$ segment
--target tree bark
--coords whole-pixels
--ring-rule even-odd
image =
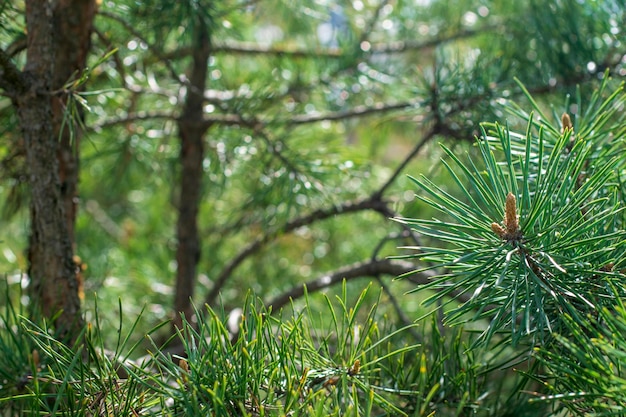
[[[93,27],[93,22],[97,7],[95,0],[57,0],[53,12],[53,34],[56,46],[55,53],[55,63],[52,84],[53,90],[61,89],[73,76],[78,78],[87,65],[87,59],[91,44],[90,39]],[[53,97],[52,104],[54,131],[60,141],[57,153],[59,161],[59,173],[61,188],[61,196],[64,207],[69,236],[75,250],[75,227],[78,198],[79,144],[83,133],[80,124],[74,122],[71,128],[67,124],[63,126],[64,113],[68,98],[66,94]],[[79,107],[76,117],[82,121],[84,117],[83,110]]]
[[[76,274],[71,241],[66,221],[59,178],[59,165],[57,157],[58,141],[54,131],[53,115],[50,95],[54,72],[56,45],[54,41],[52,1],[31,0],[26,2],[26,20],[28,31],[27,61],[23,73],[26,91],[16,95],[14,99],[24,139],[31,192],[31,233],[29,253],[29,269],[31,300],[33,307],[39,309],[47,317],[56,317],[55,324],[60,334],[72,340],[83,326],[78,295]]]
[[[181,314],[189,321],[193,314],[191,299],[194,293],[198,264],[201,252],[197,221],[198,214],[201,197],[204,151],[204,136],[208,127],[203,121],[203,107],[210,47],[209,30],[200,17],[195,26],[194,52],[192,56],[192,65],[189,83],[183,112],[178,122],[181,145],[180,153],[181,173],[180,194],[178,210],[177,233],[178,244],[176,253],[177,267],[174,307],[176,315],[173,322],[174,326],[181,326],[182,321]]]

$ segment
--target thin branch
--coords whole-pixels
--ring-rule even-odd
[[[408,327],[412,322],[408,316],[405,313],[400,304],[395,296],[391,291],[389,287],[383,280],[380,276],[375,277],[383,290],[387,295],[397,314],[400,321],[404,327],[407,327],[409,333],[418,341],[421,339],[414,327]]]
[[[305,283],[296,286],[290,289],[265,303],[268,306],[272,306],[273,311],[278,311],[287,304],[303,296],[306,288],[306,292],[310,294],[332,286],[341,282],[345,279],[347,281],[354,279],[369,277],[380,278],[381,275],[387,275],[396,277],[407,273],[403,278],[417,285],[423,285],[428,284],[435,275],[433,271],[428,270],[418,271],[416,265],[410,262],[399,260],[383,259],[381,260],[372,260],[360,262],[337,269]],[[456,289],[448,292],[447,296],[455,300],[460,303],[464,303],[468,301],[472,298],[472,293],[464,292]],[[485,306],[484,311],[494,310],[498,307],[492,304]],[[402,320],[408,320],[406,317]]]
[[[279,57],[309,59],[340,59],[347,55],[345,51],[340,49],[302,49],[286,47],[265,46],[252,42],[224,41],[214,46],[213,53],[218,54],[275,56]],[[475,29],[462,30],[455,33],[422,41],[415,41],[409,40],[384,43],[372,43],[370,49],[363,55],[396,54],[417,51],[424,49],[429,49],[445,43],[478,35],[499,27],[494,25]],[[162,56],[166,59],[174,60],[188,57],[192,52],[191,47],[182,47],[170,52],[163,53]]]
[[[495,26],[487,26],[477,29],[472,29],[462,30],[452,34],[434,38],[424,41],[413,41],[415,40],[398,41],[386,43],[371,44],[370,54],[394,54],[433,48],[442,44],[461,39],[472,37],[479,34],[483,34],[488,31],[496,29],[499,26],[493,25]]]
[[[377,192],[377,194],[382,196],[385,192],[397,178],[404,169],[410,163],[412,159],[416,157],[424,146],[437,134],[437,129],[432,129],[427,133],[422,138],[394,171],[390,177],[387,180],[380,188]]]
[[[178,121],[179,116],[170,111],[140,111],[135,113],[131,113],[127,115],[108,119],[93,125],[92,129],[96,130],[118,125],[137,121],[152,120],[165,120]],[[250,123],[245,121],[238,115],[234,114],[210,114],[205,116],[202,124],[208,127],[214,124],[229,125],[244,125],[246,126]]]
[[[409,238],[411,234],[406,230],[404,230],[400,233],[391,233],[386,236],[380,240],[372,252],[372,259],[377,259],[381,250],[385,244],[393,240],[397,240]]]
[[[239,252],[222,270],[216,279],[213,283],[213,287],[206,298],[205,303],[212,305],[215,301],[221,289],[234,270],[246,259],[253,254],[257,252],[266,244],[273,239],[282,234],[288,233],[301,227],[340,214],[352,213],[365,210],[373,210],[381,213],[390,218],[392,214],[384,201],[369,198],[364,200],[353,202],[348,202],[338,206],[334,206],[328,209],[320,209],[313,212],[308,215],[297,218],[289,222],[282,227],[269,232],[259,237]]]
[[[389,0],[382,0],[377,6],[371,19],[367,23],[362,32],[359,38],[357,46],[358,47],[369,38],[372,33],[377,22],[378,21],[383,8],[389,3]]]
[[[266,129],[264,128],[263,124],[255,120],[247,127],[253,130],[255,136],[259,136],[265,144],[270,153],[280,161],[289,169],[290,173],[296,176],[297,179],[304,175],[300,171],[289,158],[284,155],[284,151],[288,150],[288,145],[279,139],[272,138],[272,134]]]
[[[92,129],[97,131],[106,128],[122,124],[130,123],[138,121],[153,120],[167,120],[176,121],[178,117],[169,111],[140,111],[135,113],[131,113],[124,116],[111,118],[108,119],[90,126]]]
[[[132,90],[128,84],[126,80],[126,75],[125,66],[120,56],[119,51],[118,51],[111,56],[114,61],[116,70],[120,78],[122,85],[127,89]],[[108,51],[111,51],[115,49],[115,47],[107,35],[94,26],[93,31],[97,37],[105,46]]]
[[[278,311],[288,303],[303,296],[306,288],[306,292],[310,294],[331,286],[346,280],[367,277],[376,277],[382,275],[396,276],[408,273],[416,270],[416,266],[412,263],[405,261],[384,259],[382,260],[371,260],[357,263],[343,267],[301,285],[296,286],[267,302],[266,305],[271,306],[274,311]],[[414,273],[414,278],[422,284],[426,284],[433,274],[426,272]]]
[[[310,49],[278,48],[271,46],[264,46],[251,42],[239,42],[227,41],[215,46],[214,52],[217,54],[222,53],[238,55],[267,55],[292,58],[317,58],[315,59],[326,58],[336,59],[342,57],[342,51],[334,49],[330,50],[324,49],[308,50]],[[166,56],[180,59],[190,52],[189,48],[183,48],[184,49],[174,51]]]
[[[379,103],[373,106],[357,106],[351,109],[322,114],[302,115],[298,115],[294,116],[287,121],[288,124],[295,125],[315,123],[322,121],[337,121],[352,118],[393,111],[396,110],[401,110],[409,108],[418,107],[420,103],[418,100],[413,100],[409,101],[391,104]]]
[[[410,108],[419,107],[420,103],[417,99],[409,101],[391,104],[378,103],[373,106],[357,106],[351,109],[325,113],[313,114],[303,114],[295,115],[283,120],[269,120],[263,121],[256,118],[245,118],[241,116],[233,114],[225,115],[217,115],[213,114],[205,115],[205,122],[207,125],[220,124],[245,126],[253,130],[258,133],[268,125],[279,123],[283,125],[293,126],[316,123],[324,121],[338,121],[375,114],[390,112]]]
[[[157,59],[163,63],[169,71],[172,78],[182,85],[189,85],[188,81],[184,77],[179,75],[172,65],[169,59],[156,47],[147,41],[148,40],[128,22],[116,14],[102,10],[98,10],[98,15],[111,19],[119,23],[131,34],[147,46],[147,47]],[[193,52],[190,48],[190,53]]]

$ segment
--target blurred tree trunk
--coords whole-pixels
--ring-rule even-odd
[[[176,255],[177,269],[174,306],[175,312],[174,325],[181,326],[181,313],[189,320],[193,312],[190,300],[194,293],[197,269],[201,251],[198,231],[197,220],[201,197],[204,151],[204,136],[208,128],[207,124],[203,122],[203,112],[204,96],[210,51],[210,40],[209,31],[203,19],[198,17],[195,27],[191,72],[183,112],[178,123],[181,144],[180,153],[181,172],[180,195],[178,205],[177,238],[178,243]]]
[[[20,126],[23,132],[31,193],[31,234],[29,244],[29,271],[32,306],[49,318],[58,315],[55,323],[58,329],[71,339],[75,337],[83,324],[81,315],[75,264],[73,259],[74,201],[77,179],[77,156],[72,150],[68,132],[60,132],[63,116],[65,97],[63,91],[51,95],[51,91],[59,92],[72,73],[84,68],[95,7],[94,1],[33,1],[26,1],[26,20],[28,32],[27,62],[23,72],[25,92],[15,97]]]

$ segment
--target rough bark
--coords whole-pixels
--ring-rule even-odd
[[[27,90],[14,97],[25,145],[31,195],[31,235],[29,253],[29,275],[31,282],[31,302],[47,317],[57,316],[55,324],[60,332],[70,338],[74,337],[82,326],[75,268],[71,242],[65,217],[59,178],[59,166],[57,157],[58,141],[54,131],[53,116],[50,95],[54,71],[56,46],[54,42],[52,14],[52,1],[31,0],[26,2],[26,20],[28,31],[27,59],[23,74]]]
[[[56,46],[55,53],[55,69],[53,74],[52,85],[53,90],[59,90],[73,77],[78,77],[82,71],[86,68],[94,17],[97,7],[95,0],[57,0],[53,12],[53,34]],[[64,112],[68,98],[66,93],[53,97],[52,104],[54,131],[59,139],[59,145],[57,153],[59,161],[59,174],[61,186],[61,196],[64,207],[67,226],[71,241],[75,246],[75,224],[77,211],[78,195],[79,148],[82,133],[79,124],[74,123],[71,131],[68,125],[63,127]],[[78,118],[83,119],[82,109],[79,108]]]
[[[181,171],[180,196],[178,209],[177,236],[178,243],[176,255],[177,265],[174,306],[176,314],[173,322],[176,327],[181,325],[181,313],[188,319],[192,317],[193,310],[190,300],[193,296],[201,250],[197,224],[197,220],[201,196],[204,150],[204,135],[208,127],[203,122],[203,95],[206,85],[208,62],[210,54],[210,42],[208,30],[200,18],[195,28],[194,52],[192,56],[192,64],[186,100],[183,112],[178,122],[181,145],[180,155]]]

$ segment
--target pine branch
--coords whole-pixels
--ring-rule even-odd
[[[305,287],[307,293],[310,294],[334,285],[343,281],[344,279],[348,281],[354,279],[368,277],[376,277],[383,275],[399,276],[416,270],[416,266],[412,263],[404,261],[385,259],[383,260],[372,260],[360,262],[340,268],[336,270],[323,275],[302,285],[296,286],[267,302],[266,305],[271,306],[274,311],[278,311],[292,300],[302,297],[305,293]],[[433,274],[429,272],[422,272],[411,275],[415,282],[422,284],[427,283]]]
[[[379,103],[373,106],[357,106],[351,109],[314,115],[296,115],[284,122],[289,125],[296,125],[311,124],[326,121],[337,121],[411,108],[420,104],[417,100],[391,104]],[[142,112],[132,113],[125,116],[112,118],[93,125],[92,128],[96,130],[130,122],[157,119],[176,120],[179,118],[173,112],[153,111],[140,111]],[[244,126],[256,131],[266,126],[269,122],[265,122],[255,118],[247,119],[237,114],[205,114],[203,123],[208,127],[215,124],[231,126]]]
[[[361,48],[360,47],[362,43],[367,41],[373,31],[375,26],[379,19],[382,11],[385,6],[389,3],[389,0],[382,0],[377,6],[375,10],[371,19],[367,23],[363,29],[358,41],[357,47]]]
[[[427,133],[426,133],[420,141],[416,145],[413,149],[405,158],[395,170],[385,183],[381,186],[377,193],[378,195],[382,196],[384,193],[393,183],[410,162],[416,157],[424,146],[438,133],[438,129],[432,129]]]
[[[173,79],[182,85],[190,85],[183,74],[181,77],[172,65],[170,61],[157,47],[152,44],[138,31],[128,22],[118,15],[102,10],[98,10],[97,14],[118,22],[131,34],[145,44],[155,57],[165,65]],[[194,52],[190,49],[190,55]]]
[[[356,212],[364,210],[373,210],[380,213],[387,218],[395,217],[395,214],[382,199],[384,193],[410,161],[415,157],[426,143],[435,135],[436,131],[432,130],[419,142],[413,150],[398,167],[387,181],[379,189],[366,199],[354,202],[347,202],[341,205],[315,211],[309,215],[297,218],[289,222],[281,228],[277,229],[259,237],[239,252],[222,270],[213,283],[213,287],[206,298],[205,303],[211,305],[215,302],[222,287],[238,266],[250,256],[257,252],[266,244],[281,234],[288,233],[299,228],[336,215]],[[417,238],[411,231],[409,227],[404,228],[416,242]]]
[[[357,106],[351,109],[344,110],[322,114],[304,115],[298,115],[294,116],[287,121],[288,124],[295,125],[315,123],[323,121],[338,121],[358,117],[406,109],[416,107],[420,102],[416,100],[412,100],[410,101],[390,104],[384,103],[378,103],[373,106]]]
[[[180,118],[174,112],[168,111],[140,111],[135,113],[131,113],[126,116],[111,118],[95,124],[91,126],[92,129],[99,130],[114,126],[138,121],[153,120],[167,120],[176,121]],[[234,125],[243,125],[248,126],[250,123],[242,119],[239,115],[233,114],[211,114],[206,116],[205,114],[203,124],[207,127],[215,124],[231,126]]]
[[[408,332],[417,340],[421,339],[414,327],[410,327],[410,325],[413,321],[407,316],[402,307],[393,293],[387,284],[383,280],[379,274],[376,278],[383,291],[385,292],[396,312],[400,321],[404,327],[407,327]]]
[[[467,29],[451,34],[434,38],[424,41],[419,41],[411,40],[372,44],[370,51],[371,54],[395,54],[416,51],[433,48],[446,43],[457,40],[471,37],[488,32],[497,28],[497,24],[476,29]]]
[[[308,215],[297,218],[287,223],[282,227],[269,232],[259,237],[239,252],[222,270],[216,279],[213,283],[213,287],[205,299],[205,303],[211,305],[214,303],[221,289],[236,268],[245,260],[250,256],[257,252],[266,244],[280,235],[287,233],[309,224],[341,214],[352,213],[365,210],[373,210],[382,214],[386,217],[392,217],[393,213],[388,207],[386,203],[380,199],[374,199],[370,197],[364,200],[349,202],[329,208],[316,210]]]
[[[229,41],[215,46],[215,54],[251,55],[266,55],[293,58],[313,58],[317,59],[321,58],[334,59],[342,58],[342,52],[338,50],[326,50],[322,49],[314,50],[308,50],[292,48],[283,48],[271,46],[264,46],[251,42],[239,42]],[[166,55],[170,59],[178,59],[183,57],[190,53],[190,48],[183,48]]]
[[[120,79],[122,85],[128,90],[133,91],[133,87],[128,84],[127,79],[125,66],[123,62],[118,51],[118,52],[114,53],[111,57],[115,63],[115,69]],[[107,51],[113,51],[116,47],[111,40],[107,33],[100,31],[97,27],[93,27],[93,32],[97,37],[104,45]]]
[[[225,41],[215,45],[213,51],[216,54],[275,56],[279,57],[305,59],[340,59],[346,56],[346,51],[339,49],[304,49],[276,46],[265,46],[252,42]],[[363,55],[396,54],[418,51],[433,48],[446,43],[475,36],[499,27],[494,25],[475,29],[469,29],[423,41],[408,40],[371,44],[370,49]],[[163,53],[162,57],[169,60],[175,60],[185,58],[192,53],[191,47],[182,47],[170,52]]]
[[[111,118],[95,124],[91,125],[91,129],[98,131],[102,129],[122,124],[130,123],[138,121],[153,120],[166,120],[177,121],[177,116],[170,111],[140,111],[135,113],[131,113],[125,116]]]

